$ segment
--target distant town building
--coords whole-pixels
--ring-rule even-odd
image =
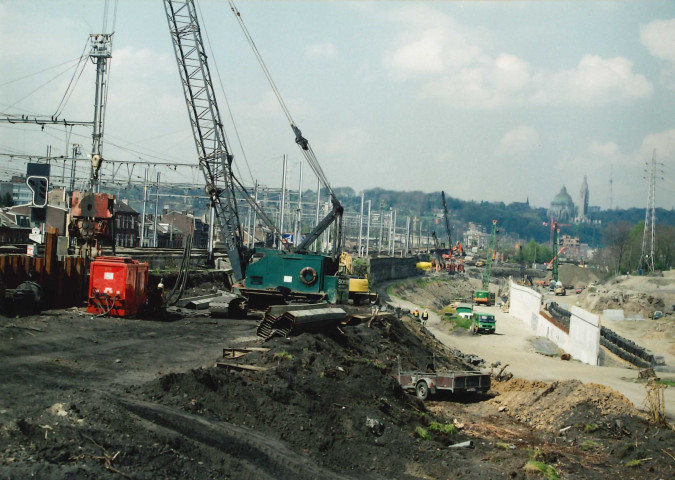
[[[488,246],[489,238],[489,234],[486,233],[484,226],[469,222],[469,229],[464,233],[463,238],[464,248],[476,247],[480,249],[486,248]]]
[[[567,257],[578,258],[580,255],[580,241],[579,237],[573,237],[567,234],[562,234],[560,237],[560,241],[561,245],[565,248],[564,252],[561,256]]]
[[[570,222],[574,220],[575,216],[575,208],[574,203],[571,197],[568,193],[565,186],[563,186],[560,192],[556,195],[551,203],[551,206],[547,213],[549,218],[551,218],[555,221],[560,222]]]
[[[0,212],[0,246],[10,244],[17,244],[29,243],[29,234],[32,232],[27,217],[23,216],[19,216],[6,212]]]
[[[198,248],[203,249],[207,248],[209,225],[200,218],[188,213],[182,212],[172,212],[161,215],[160,222],[172,225],[178,229],[183,233],[182,242],[189,233],[193,235],[193,248]],[[181,248],[185,245],[182,243],[177,247]]]
[[[0,195],[4,196],[8,194],[10,195],[13,203],[13,205],[23,205],[32,203],[32,193],[27,184],[26,183],[26,177],[20,176],[12,176],[11,181],[7,182],[2,182],[0,185]]]
[[[138,212],[123,201],[117,201],[115,208],[114,232],[115,240],[115,245],[123,247],[138,247],[140,244],[140,236],[139,231],[140,225]]]

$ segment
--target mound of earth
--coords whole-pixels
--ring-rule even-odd
[[[555,431],[571,424],[592,423],[623,416],[631,416],[643,418],[643,416],[625,396],[606,386],[595,384],[584,384],[577,380],[569,380],[550,383],[513,379],[506,382],[497,382],[493,387],[496,397],[490,401],[518,420],[540,430]]]
[[[452,478],[474,479],[531,478],[525,467],[531,459],[544,463],[564,478],[597,479],[612,477],[670,478],[672,472],[674,431],[651,425],[628,411],[620,395],[601,387],[563,381],[551,385],[514,380],[495,384],[494,398],[439,395],[424,403],[402,390],[395,377],[400,355],[423,369],[431,355],[441,358],[447,368],[462,370],[470,368],[411,319],[386,317],[374,322],[344,326],[341,331],[272,339],[264,343],[251,337],[255,329],[254,321],[187,318],[169,323],[71,317],[64,313],[36,323],[36,319],[2,319],[9,335],[0,349],[6,359],[0,370],[7,380],[0,417],[0,478],[78,479],[82,478],[187,479],[336,479],[340,478],[407,479]],[[233,361],[248,367],[223,368],[212,364],[221,347],[264,347]],[[185,348],[198,352],[189,369],[178,369],[158,346],[169,345],[171,357],[190,358]],[[545,426],[545,418],[556,427],[573,426],[562,435]]]
[[[441,276],[434,276],[405,280],[395,283],[389,287],[388,292],[397,297],[407,300],[412,300],[421,307],[439,311],[448,305],[453,304],[457,301],[471,301],[475,287],[466,275],[455,275],[453,276],[443,275]]]

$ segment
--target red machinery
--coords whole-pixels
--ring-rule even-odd
[[[114,250],[113,220],[115,197],[111,194],[73,191],[71,205],[71,218],[68,228],[70,237],[77,238],[80,249],[80,256],[90,258],[100,254],[103,241],[108,241],[113,244],[113,254]]]
[[[148,263],[141,263],[128,257],[98,257],[91,263],[90,270],[88,313],[123,317],[136,314],[141,306],[146,303],[147,296],[148,276]]]

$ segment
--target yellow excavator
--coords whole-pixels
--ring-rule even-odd
[[[378,293],[370,291],[367,275],[362,276],[354,274],[353,257],[348,253],[344,251],[340,254],[339,267],[339,272],[349,278],[349,298],[355,306],[365,302],[372,304],[376,303],[378,299]]]

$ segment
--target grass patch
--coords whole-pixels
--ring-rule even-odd
[[[457,427],[453,424],[435,422],[431,422],[428,428],[432,431],[435,432],[447,435],[455,435],[458,431]]]
[[[292,361],[294,357],[293,356],[293,355],[286,351],[281,351],[274,354],[274,360],[287,360]]]
[[[503,450],[511,450],[511,448],[510,444],[502,442],[499,442],[495,443],[495,448]]]
[[[427,441],[431,440],[431,436],[428,431],[424,428],[420,426],[421,427],[417,427],[415,432],[418,437],[426,441]]]
[[[373,366],[379,370],[382,371],[386,371],[388,367],[383,363],[378,360],[374,360],[372,363],[372,367]]]
[[[580,445],[582,449],[582,450],[586,451],[595,450],[600,448],[603,446],[599,443],[591,440],[586,440]]]
[[[535,460],[530,460],[524,465],[524,470],[528,472],[537,473],[543,475],[545,479],[550,480],[559,480],[556,470],[552,466],[548,465],[543,462]]]
[[[663,385],[670,387],[675,387],[675,381],[673,380],[666,380],[662,379],[658,378],[660,379],[656,379],[656,382]]]
[[[625,464],[625,467],[632,468],[640,466],[642,462],[643,461],[639,459],[635,459],[630,461]]]
[[[467,318],[456,316],[450,316],[452,317],[445,316],[444,319],[451,327],[451,329],[460,328],[467,330],[469,330],[471,325],[471,320]]]
[[[599,428],[597,424],[589,423],[587,424],[585,424],[583,428],[584,433],[592,433],[598,430],[598,428]]]

